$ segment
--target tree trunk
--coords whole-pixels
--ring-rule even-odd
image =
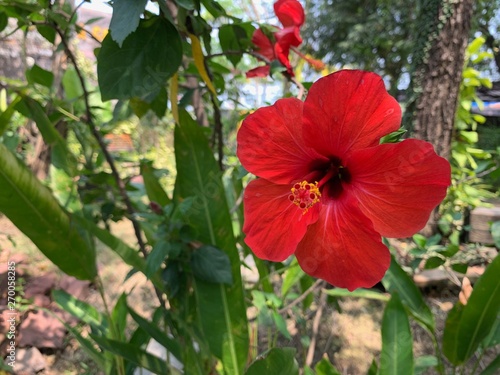
[[[428,51],[423,52],[423,57],[415,68],[415,74],[412,78],[414,100],[407,115],[411,123],[410,127],[413,131],[413,136],[432,143],[437,153],[444,158],[449,159],[454,131],[454,125],[464,61],[465,50],[467,46],[469,37],[473,6],[473,0],[429,0],[427,10],[435,10],[434,30],[427,35]],[[421,233],[427,236],[437,233],[439,216],[438,209],[434,209],[426,226]],[[429,14],[422,14],[423,19],[429,19]]]
[[[416,108],[413,127],[414,137],[431,142],[434,146],[437,153],[446,159],[450,156],[455,117],[464,61],[464,55],[468,42],[473,6],[473,0],[444,0],[439,10],[438,20],[442,20],[446,15],[443,10],[447,7],[451,12],[430,49],[428,57],[422,67],[421,93],[416,102]]]

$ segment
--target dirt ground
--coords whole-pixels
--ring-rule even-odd
[[[339,301],[340,313],[332,306],[328,304],[323,306],[322,316],[315,340],[314,363],[326,355],[342,374],[349,375],[366,374],[373,359],[378,359],[381,348],[380,325],[384,307],[384,302],[362,299],[345,298]],[[123,281],[130,269],[112,252],[102,247],[98,247],[98,267],[107,295],[107,303],[112,306],[123,292],[129,293],[129,302],[140,313],[146,316],[156,307],[154,293],[143,276],[136,274],[126,281]],[[51,273],[61,276],[63,275],[36,249],[32,243],[5,218],[0,218],[0,265],[16,254],[24,254],[28,257],[27,274],[31,277]],[[79,346],[75,339],[68,335],[65,340],[65,347],[61,350],[46,350],[42,352],[46,362],[46,368],[36,374],[43,375],[100,374],[96,367]],[[438,335],[442,333],[447,312],[457,300],[458,288],[425,289],[425,297],[436,318]],[[281,337],[278,341],[279,346],[295,346],[298,350],[299,361],[306,359],[309,342],[300,339],[300,331],[311,330],[320,303],[317,299],[313,305],[305,322],[292,322],[289,326],[291,333],[298,332],[290,341]],[[433,344],[428,334],[416,324],[412,323],[414,343],[414,357],[433,353]],[[129,223],[123,222],[112,226],[112,230],[115,235],[127,241],[133,241],[132,228]],[[86,301],[101,310],[103,306],[99,293],[91,285]],[[484,358],[494,358],[498,353],[498,349]],[[263,340],[260,351],[265,350],[267,344]],[[432,374],[432,370],[425,373]]]

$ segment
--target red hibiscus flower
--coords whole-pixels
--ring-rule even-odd
[[[292,98],[278,100],[274,105],[258,109],[244,120],[237,137],[239,159],[246,169],[259,177],[247,186],[244,196],[244,203],[246,243],[259,258],[281,262],[294,253],[302,269],[309,275],[323,279],[333,285],[353,290],[359,287],[371,287],[383,278],[390,262],[390,254],[380,237],[408,237],[424,227],[431,212],[445,196],[450,180],[450,167],[448,162],[435,153],[431,144],[423,141],[411,139],[391,144],[379,144],[380,138],[399,129],[402,111],[396,100],[388,94],[380,77],[370,72],[343,70],[320,79],[312,85],[305,102]]]
[[[252,36],[252,43],[257,47],[255,51],[269,61],[277,60],[286,68],[289,75],[293,76],[293,71],[289,59],[289,52],[291,47],[297,47],[302,43],[302,39],[300,35],[300,27],[304,24],[305,18],[304,10],[301,4],[296,0],[278,0],[274,5],[274,10],[276,15],[285,28],[277,28],[277,31],[273,33],[274,43],[269,38],[261,29],[257,29]],[[268,75],[270,71],[270,65],[265,65],[251,70],[246,73],[247,78],[256,77],[264,77]]]

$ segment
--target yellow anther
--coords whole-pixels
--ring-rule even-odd
[[[310,183],[306,181],[303,181],[299,183],[295,183],[291,189],[291,193],[288,198],[294,204],[303,210],[303,215],[307,212],[309,208],[320,201],[321,194],[318,187],[318,182]]]

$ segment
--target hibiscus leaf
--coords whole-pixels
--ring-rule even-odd
[[[221,359],[226,373],[241,375],[245,366],[248,353],[248,336],[246,312],[240,269],[240,261],[232,228],[231,219],[219,168],[211,150],[203,128],[196,123],[185,110],[179,110],[179,122],[175,129],[174,139],[177,173],[174,195],[174,200],[178,203],[192,196],[192,205],[185,215],[185,220],[198,234],[197,240],[207,245],[211,245],[224,251],[229,257],[233,282],[232,285],[210,283],[197,278],[193,279],[202,330],[212,353]]]
[[[390,266],[382,281],[382,283],[389,292],[398,292],[399,295],[403,304],[409,311],[412,316],[425,328],[431,332],[434,332],[435,323],[433,315],[428,306],[425,302],[419,290],[415,284],[405,271],[401,268],[394,258],[392,257]]]
[[[167,80],[177,71],[182,59],[182,45],[179,33],[175,27],[165,19],[154,18],[146,21],[141,21],[138,28],[126,38],[121,49],[109,34],[104,38],[98,57],[98,79],[103,101],[114,99],[126,99],[137,97],[147,102],[153,101],[165,85]]]
[[[251,46],[251,40],[255,27],[248,22],[246,23],[232,24],[222,25],[219,30],[219,40],[223,52],[231,52],[226,55],[227,59],[236,67],[242,57],[242,54],[247,48]],[[239,51],[243,52],[241,53],[234,53]]]
[[[233,281],[231,270],[231,263],[227,254],[220,250],[212,246],[202,246],[193,253],[191,260],[191,265],[194,276],[203,280],[214,283],[223,283],[231,285]]]
[[[113,3],[113,12],[109,27],[112,38],[118,43],[121,48],[123,42],[128,35],[135,31],[139,24],[140,17],[144,11],[147,1],[148,0],[115,0]]]
[[[379,375],[386,375],[413,374],[413,342],[407,313],[397,293],[393,293],[391,299],[387,304],[384,313],[382,321],[382,348],[380,360]]]

